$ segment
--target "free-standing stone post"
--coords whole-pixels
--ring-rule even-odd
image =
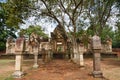
[[[79,46],[79,55],[80,63],[80,67],[84,67],[84,59],[83,54],[85,51],[85,49],[83,44],[82,42]]]
[[[80,67],[84,67],[84,61],[83,54],[84,53],[80,54]]]
[[[34,63],[33,68],[38,68],[39,67],[38,62],[38,53],[39,49],[38,51],[39,47],[37,46],[35,47],[33,47],[34,60]]]
[[[76,46],[74,46],[73,49],[74,59],[73,57],[73,62],[77,63],[77,57],[78,51]]]
[[[99,36],[95,35],[92,37],[92,46],[93,50],[94,54],[93,52],[94,57],[93,62],[93,76],[96,77],[102,77],[102,75],[100,63],[100,59],[101,55],[100,57],[101,47],[101,41]]]
[[[38,53],[34,54],[34,63],[33,68],[38,68],[39,67],[38,62],[38,54],[36,54]]]
[[[16,56],[15,65],[15,72],[12,74],[14,78],[21,78],[24,74],[24,72],[22,70],[22,62],[23,56],[21,54],[17,54]]]
[[[15,53],[16,57],[15,64],[15,72],[13,73],[13,77],[16,78],[21,78],[24,74],[24,72],[22,70],[22,64],[23,54],[22,56],[24,49],[24,40],[26,40],[22,37],[21,37],[17,39],[15,43]]]
[[[39,42],[39,37],[34,31],[30,36],[30,44],[31,50],[28,51],[33,54],[34,54],[34,63],[33,68],[38,68],[39,67],[38,62],[38,57],[39,49],[40,45],[39,47],[40,43]]]

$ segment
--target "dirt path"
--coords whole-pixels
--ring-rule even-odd
[[[9,60],[4,59],[0,59],[0,80],[120,80],[120,58],[103,58],[101,61],[101,69],[105,78],[106,78],[108,79],[93,78],[91,75],[91,73],[93,69],[92,70],[93,66],[93,63],[92,58],[89,58],[85,59],[85,65],[84,69],[79,67],[78,65],[74,64],[74,63],[67,60],[52,60],[51,62],[46,64],[42,64],[41,58],[40,60],[39,58],[39,63],[40,67],[38,69],[34,69],[32,68],[34,60],[32,59],[28,60],[24,60],[23,63],[23,72],[24,70],[27,74],[23,77],[20,79],[5,79],[8,77],[14,72],[14,62],[15,64],[14,60],[8,59]]]
[[[40,64],[40,67],[37,69],[32,69],[27,71],[27,75],[21,79],[15,79],[18,80],[104,80],[106,79],[94,78],[90,75],[91,71],[91,69],[89,67],[81,68],[75,64],[72,63],[72,62],[64,60],[53,60],[52,62],[45,64],[38,63]]]

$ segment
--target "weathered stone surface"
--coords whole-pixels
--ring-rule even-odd
[[[21,52],[25,50],[25,41],[24,37],[20,37],[16,39],[15,46],[15,52]],[[19,53],[14,53],[17,54]]]
[[[15,78],[22,78],[23,77],[25,73],[21,71],[16,71],[11,75]]]
[[[7,40],[6,45],[6,54],[11,54],[15,53],[15,43],[13,38],[11,37],[10,36]]]
[[[6,48],[6,54],[14,54],[15,52],[15,43],[9,43],[11,44],[7,47]]]
[[[33,68],[38,68],[39,67],[38,62],[38,53],[34,54],[34,63]]]
[[[101,41],[99,37],[100,36],[94,35],[92,38],[92,45],[93,49],[101,49],[102,45],[101,47]]]
[[[84,59],[83,54],[78,55],[80,56],[80,66],[83,67],[84,65]]]
[[[103,76],[103,73],[100,71],[93,71],[93,77],[100,78],[104,77]]]
[[[15,66],[15,72],[11,75],[15,78],[21,78],[24,74],[24,72],[22,72],[22,61],[23,57],[20,53],[16,55]]]
[[[102,43],[102,48],[101,52],[104,53],[112,53],[112,44],[110,44],[104,43],[103,45]]]
[[[30,49],[29,42],[28,40],[25,40],[25,52],[27,52],[28,53]]]
[[[39,53],[39,49],[40,41],[40,37],[34,32],[32,33],[31,33],[29,41],[29,52],[30,54],[34,54]]]
[[[93,50],[93,56],[94,54],[93,61],[93,76],[96,77],[102,77],[101,66],[100,65],[100,61],[101,55],[100,57],[101,49],[101,41],[99,37],[100,36],[94,35],[96,36],[93,36],[92,40],[92,44],[93,48],[92,46]]]
[[[100,53],[94,53],[94,57],[93,64],[93,69],[96,71],[100,71],[101,70],[100,61]]]

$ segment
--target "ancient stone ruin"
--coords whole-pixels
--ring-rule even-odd
[[[50,61],[53,57],[53,55],[62,55],[62,57],[66,59],[70,59],[75,63],[79,65],[80,67],[84,67],[84,58],[83,54],[87,53],[88,52],[92,52],[94,56],[93,63],[93,76],[96,77],[100,77],[102,76],[102,72],[100,68],[100,53],[102,52],[106,53],[107,52],[112,52],[112,42],[109,38],[106,44],[101,44],[101,42],[100,38],[96,35],[92,37],[89,38],[90,40],[87,47],[83,44],[83,41],[79,39],[77,41],[76,39],[77,45],[78,46],[73,47],[73,43],[72,45],[71,39],[68,38],[67,34],[64,30],[63,27],[61,27],[58,25],[52,33],[51,31],[51,38],[50,38],[46,41],[42,40],[39,35],[38,35],[34,32],[31,34],[29,39],[26,39],[22,36],[21,36],[18,38],[16,40],[11,37],[8,38],[6,44],[6,54],[14,54],[16,57],[15,68],[15,72],[13,73],[13,77],[17,78],[21,78],[24,74],[24,72],[22,70],[22,65],[23,55],[26,54],[33,54],[34,56],[34,61],[33,68],[37,68],[39,67],[38,60],[38,55],[41,54],[42,56],[42,61],[45,62],[45,63]],[[75,50],[73,54],[73,49],[74,47],[74,51]],[[108,46],[110,47],[105,47]],[[110,49],[107,49],[108,48]]]
[[[93,58],[93,76],[96,77],[102,77],[102,74],[100,64],[100,57],[101,59],[100,55],[102,46],[101,45],[101,41],[99,36],[95,35],[92,37],[92,46],[94,58],[93,56],[94,60]]]

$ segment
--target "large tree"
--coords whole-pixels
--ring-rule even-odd
[[[113,18],[112,17],[117,15],[118,14],[119,14],[116,10],[118,6],[116,8],[116,4],[117,6],[118,4],[117,0],[89,0],[88,3],[88,8],[87,6],[88,12],[87,10],[87,15],[90,21],[90,26],[88,30],[90,31],[91,29],[93,34],[98,34],[100,36],[104,35],[101,33],[104,31],[105,27],[108,27],[107,23],[110,24],[108,21],[111,19],[109,18]]]
[[[20,28],[20,24],[23,23],[24,23],[24,19],[28,18],[29,15],[31,10],[32,10],[31,0],[7,0],[6,3],[3,3],[2,6],[3,9],[5,13],[4,12],[6,20],[5,22],[7,26],[13,28],[17,29]]]
[[[8,36],[11,36],[15,38],[17,36],[15,36],[13,28],[8,28],[5,22],[6,20],[5,13],[2,7],[2,3],[0,3],[0,8],[1,6],[0,13],[0,50],[1,50],[5,49],[6,41]]]
[[[118,0],[86,0],[37,0],[36,4],[35,2],[36,8],[35,12],[36,11],[40,16],[39,18],[41,18],[41,17],[58,24],[59,25],[66,30],[62,32],[69,31],[70,34],[71,32],[71,36],[69,36],[72,40],[74,48],[76,44],[76,39],[78,35],[79,34],[76,34],[78,30],[84,31],[82,30],[86,28],[86,26],[88,27],[88,31],[87,31],[85,35],[89,35],[88,34],[87,32],[88,32],[93,35],[96,34],[104,38],[106,36],[102,35],[107,31],[111,31],[108,29],[111,29],[110,27],[108,28],[108,25],[105,24],[107,23],[109,18],[114,14],[116,13],[112,11],[117,8],[116,7],[115,5],[118,5]],[[103,29],[107,29],[106,31]],[[81,35],[83,35],[82,33]]]
[[[76,48],[76,41],[77,35],[76,37],[77,27],[77,23],[80,22],[80,15],[81,17],[86,9],[84,9],[85,4],[84,6],[84,4],[88,1],[86,0],[37,0],[36,4],[35,2],[37,12],[40,16],[40,18],[46,18],[46,19],[59,25],[59,27],[63,28],[63,31],[62,32],[67,35],[67,32],[71,33],[70,34],[69,38],[70,38],[73,44],[73,48]]]
[[[15,34],[20,27],[19,24],[23,23],[23,19],[27,18],[29,13],[30,13],[29,11],[31,10],[30,7],[32,8],[30,4],[31,4],[31,1],[29,0],[7,0],[3,2],[0,2],[0,50],[5,49],[5,47],[6,41],[9,36],[11,36],[15,38],[16,38],[16,35]]]
[[[44,19],[47,21],[45,22],[50,21],[54,23],[59,25],[62,28],[64,28],[63,31],[66,35],[68,30],[70,34],[71,32],[71,36],[70,37],[72,41],[74,46],[76,45],[76,41],[77,35],[76,33],[79,26],[81,29],[84,29],[82,27],[89,26],[90,23],[90,30],[90,31],[96,33],[100,35],[102,34],[103,27],[105,27],[109,17],[111,16],[111,13],[113,6],[119,4],[119,1],[117,0],[81,0],[8,0],[8,1],[3,7],[5,11],[6,17],[6,24],[14,28],[18,28],[20,23],[23,23],[23,19],[24,19],[27,17],[28,13],[32,14],[32,16],[35,16],[40,19]],[[87,26],[85,22],[87,22],[88,24]],[[31,11],[32,8],[32,13]],[[86,21],[88,20],[88,22]]]

